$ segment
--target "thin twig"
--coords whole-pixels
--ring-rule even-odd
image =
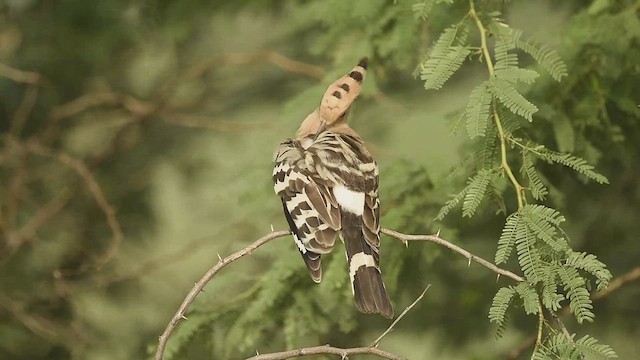
[[[369,347],[349,348],[345,349],[341,348],[333,347],[329,345],[322,345],[324,346],[319,346],[303,348],[287,351],[265,354],[261,354],[245,359],[248,360],[281,360],[312,355],[327,354],[337,355],[341,357],[341,359],[347,359],[350,355],[367,354],[374,355],[384,359],[397,360],[405,360],[405,358],[389,352],[373,347]]]
[[[232,254],[220,260],[210,269],[206,272],[202,278],[198,281],[187,295],[165,329],[163,333],[159,338],[159,344],[155,356],[155,360],[161,360],[163,356],[166,345],[172,333],[181,319],[185,318],[186,312],[197,296],[203,289],[208,282],[223,268],[233,262],[244,256],[251,254],[254,250],[272,240],[289,235],[289,231],[283,230],[270,233],[262,237],[243,249]]]
[[[422,299],[427,291],[431,287],[430,283],[423,291],[417,299],[411,304],[405,308],[405,309],[392,323],[376,340],[374,340],[370,346],[377,347],[380,342],[394,327],[416,304]]]
[[[403,241],[430,241],[450,249],[464,256],[470,261],[474,261],[498,274],[506,276],[518,282],[524,281],[524,278],[510,271],[498,267],[492,263],[480,257],[475,255],[464,249],[435,235],[408,235],[392,230],[383,228],[381,231],[382,233],[396,238]]]

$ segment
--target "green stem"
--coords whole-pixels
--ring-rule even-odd
[[[520,210],[524,205],[524,188],[517,180],[507,160],[507,140],[509,136],[505,131],[498,113],[494,102],[492,106],[493,109],[492,116],[496,125],[500,141],[501,155],[501,166],[510,180],[516,192],[518,207]],[[493,62],[488,49],[486,35],[487,31],[476,12],[474,0],[469,0],[470,7],[469,16],[474,19],[475,22],[480,34],[481,44],[480,48],[485,60],[490,77],[493,77],[495,74]]]

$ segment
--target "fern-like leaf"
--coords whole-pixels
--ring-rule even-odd
[[[564,288],[570,301],[570,309],[575,316],[577,321],[581,324],[585,321],[592,322],[595,316],[591,310],[593,309],[591,298],[585,286],[585,280],[583,279],[575,268],[566,266],[558,266],[558,274],[564,286]]]
[[[522,282],[516,286],[516,290],[518,294],[523,301],[523,306],[525,310],[526,314],[537,314],[539,311],[539,300],[538,295],[534,289],[530,285],[525,282]]]
[[[510,287],[503,287],[498,290],[493,299],[491,307],[489,311],[489,321],[495,323],[499,326],[496,333],[496,337],[501,337],[503,332],[506,321],[506,313],[516,292],[514,287],[508,286]]]
[[[497,97],[501,103],[505,105],[510,111],[525,118],[531,122],[533,114],[538,111],[538,108],[521,95],[508,81],[495,77],[493,77],[489,82],[489,88],[493,95]]]
[[[543,200],[548,193],[547,189],[543,183],[535,168],[534,164],[528,152],[524,150],[523,155],[523,169],[529,181],[529,190],[534,198],[534,199],[539,200]]]
[[[541,280],[543,263],[537,246],[536,245],[536,238],[527,226],[519,226],[516,230],[516,250],[518,257],[518,261],[523,272],[528,281],[532,284],[536,284]],[[521,216],[523,216],[521,211]]]
[[[554,250],[558,252],[563,252],[569,249],[568,243],[564,237],[558,237],[557,234],[556,228],[564,219],[559,212],[554,209],[548,208],[542,205],[526,205],[522,211],[522,217],[525,223],[532,233],[542,240]]]
[[[567,67],[555,50],[551,49],[551,48],[532,39],[523,40],[522,37],[523,32],[520,30],[511,30],[510,35],[512,41],[515,46],[532,56],[556,81],[560,81],[563,77],[567,75]]]
[[[465,110],[467,132],[470,138],[473,138],[477,136],[485,136],[489,118],[492,96],[488,89],[486,81],[478,86],[471,92],[467,106]]]
[[[528,84],[532,84],[539,75],[536,71],[528,69],[514,67],[512,68],[500,69],[496,69],[495,73],[497,77],[504,80],[509,82],[514,83],[522,82]]]
[[[444,217],[464,199],[468,191],[468,186],[462,190],[453,198],[446,202],[445,204],[440,210],[438,214],[435,219],[440,221],[444,219]]]
[[[574,345],[576,350],[583,354],[588,354],[592,355],[597,358],[602,359],[613,359],[618,357],[614,350],[608,345],[598,343],[598,340],[587,335],[575,341]]]
[[[466,26],[461,25],[448,28],[441,34],[432,49],[427,59],[420,66],[420,78],[425,81],[425,89],[440,89],[444,84],[459,68],[471,51],[466,45],[466,41],[468,33]]]
[[[544,267],[544,269],[542,272],[542,297],[543,305],[548,309],[552,311],[558,311],[561,307],[561,302],[566,298],[561,294],[559,294],[557,289],[558,285],[557,280],[558,276],[556,267],[561,265],[555,263],[551,263]]]
[[[481,149],[476,155],[477,160],[478,158],[479,167],[485,169],[490,169],[495,167],[496,156],[498,149],[498,140],[496,128],[493,126],[488,126],[484,137],[482,140]]]
[[[510,215],[507,219],[500,238],[498,242],[498,245],[495,257],[495,263],[500,264],[506,262],[510,256],[516,241],[516,236],[519,229],[523,224],[520,218],[520,214],[516,212]]]
[[[423,1],[418,1],[413,4],[412,7],[415,19],[420,19],[424,21],[426,21],[430,14],[435,0],[421,0]]]
[[[493,170],[481,169],[474,177],[470,179],[467,187],[467,191],[462,205],[463,217],[472,217],[484,198],[486,194],[489,183],[493,174]]]
[[[561,153],[542,148],[535,152],[535,153],[547,160],[547,161],[564,165],[589,178],[601,184],[608,184],[609,182],[606,177],[592,170],[595,168],[588,164],[586,160],[568,153]]]
[[[606,265],[597,259],[595,255],[582,252],[576,252],[570,251],[566,260],[566,265],[574,268],[583,270],[591,274],[596,278],[597,290],[601,290],[607,287],[612,277],[612,275],[606,267]]]

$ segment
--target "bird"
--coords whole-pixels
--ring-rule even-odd
[[[379,168],[360,135],[348,125],[347,118],[351,105],[361,92],[368,65],[368,59],[363,57],[351,71],[334,82],[327,88],[318,107],[302,121],[295,138],[286,140],[280,144],[274,153],[273,179],[275,192],[281,199],[284,214],[296,245],[305,263],[312,280],[319,284],[322,278],[321,256],[330,253],[339,235],[345,247],[353,296],[356,308],[364,314],[379,314],[389,319],[393,317],[393,308],[381,275],[380,264],[380,201],[378,196]]]

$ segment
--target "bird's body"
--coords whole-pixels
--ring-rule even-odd
[[[332,251],[337,234],[345,244],[353,293],[357,308],[363,313],[378,313],[389,318],[393,316],[393,310],[382,279],[379,266],[379,231],[378,167],[361,138],[346,122],[346,115],[351,104],[359,94],[366,71],[366,60],[362,60],[351,72],[335,82],[328,88],[319,107],[303,121],[295,139],[288,139],[279,146],[274,157],[275,165],[273,173],[274,191],[281,197],[285,216],[297,245],[313,280],[320,283],[322,275],[320,256]]]

